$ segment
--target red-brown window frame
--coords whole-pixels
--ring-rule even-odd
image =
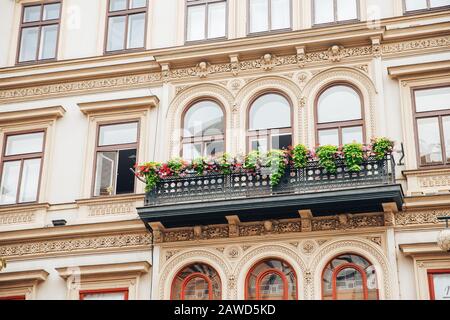
[[[146,46],[147,33],[148,19],[148,14],[149,0],[146,0],[146,5],[143,7],[131,9],[128,9],[130,4],[131,0],[127,0],[127,9],[124,10],[110,11],[110,6],[111,0],[108,0],[107,4],[106,21],[104,41],[104,55],[123,53],[137,51],[141,51],[145,50]],[[143,47],[135,48],[131,48],[127,49],[128,31],[128,26],[129,16],[135,14],[139,14],[141,13],[145,13],[144,32],[144,36]],[[109,21],[110,17],[115,17],[117,16],[125,16],[125,29],[124,44],[123,49],[107,51],[108,43],[109,25]]]
[[[34,130],[12,132],[6,133],[4,137],[3,145],[0,162],[0,184],[3,177],[3,171],[5,162],[21,161],[21,165],[20,169],[16,199],[15,204],[0,204],[0,206],[37,203],[39,202],[40,189],[41,185],[43,165],[45,152],[46,141],[47,131],[44,129],[40,129]],[[20,193],[21,187],[21,181],[23,170],[23,165],[25,160],[31,160],[33,159],[41,159],[39,177],[38,182],[38,186],[36,196],[36,200],[29,202],[19,202]],[[40,152],[14,155],[10,156],[6,156],[6,146],[8,137],[29,134],[33,134],[36,133],[44,133],[42,151]]]
[[[260,292],[260,288],[259,283],[269,274],[275,274],[279,275],[282,279],[284,292],[283,293],[283,300],[289,300],[289,287],[288,280],[285,274],[284,274],[279,270],[274,268],[270,268],[260,273],[256,276],[255,288],[256,292],[256,300],[260,300],[261,293]],[[246,276],[245,283],[245,290],[244,299],[248,300],[249,291],[248,291],[250,278],[255,269],[261,264],[266,262],[275,260],[285,264],[289,266],[294,274],[295,282],[295,290],[296,288],[295,296],[295,300],[298,300],[298,282],[297,284],[298,279],[295,270],[292,265],[283,259],[272,257],[273,258],[268,258],[261,260],[257,262],[251,267]]]
[[[188,282],[197,277],[203,278],[208,284],[209,296],[209,300],[213,300],[213,294],[212,281],[205,273],[195,272],[190,274],[182,281],[180,297],[183,301],[185,297],[185,288]],[[180,273],[185,269],[193,265],[198,264],[204,265],[210,268],[215,271],[219,280],[220,290],[220,296],[219,300],[223,299],[222,298],[222,285],[220,276],[216,269],[210,265],[202,262],[197,262],[199,263],[194,263],[186,265],[179,269],[172,281],[171,285],[170,300],[175,300],[174,295],[174,285],[177,278]]]
[[[16,58],[16,64],[21,64],[19,65],[28,64],[44,63],[49,62],[56,61],[58,56],[58,51],[60,32],[61,20],[63,1],[61,0],[45,0],[43,1],[24,4],[22,5],[18,40]],[[55,57],[47,59],[39,59],[38,55],[40,50],[41,39],[41,35],[42,27],[49,25],[58,25],[58,29],[56,42],[55,47]],[[35,54],[35,59],[26,61],[19,61],[20,57],[21,49],[21,42],[24,28],[29,28],[32,27],[39,27],[38,42]],[[60,5],[59,19],[46,20],[42,20],[44,11],[44,5],[55,4],[59,3]],[[41,6],[41,11],[40,20],[31,22],[23,22],[25,10],[26,7]]]
[[[442,121],[444,117],[450,116],[450,109],[438,110],[421,112],[417,112],[417,108],[416,104],[415,93],[416,91],[434,89],[446,87],[450,87],[450,83],[439,85],[431,85],[415,87],[411,89],[411,96],[412,102],[415,139],[416,149],[416,154],[418,167],[423,168],[446,168],[450,167],[450,162],[447,162],[446,148],[444,136],[443,125]],[[438,118],[439,130],[440,134],[441,150],[443,159],[442,164],[421,164],[420,153],[419,135],[418,128],[418,119],[425,119],[427,118]]]
[[[251,152],[251,142],[253,138],[260,139],[266,139],[267,143],[267,151],[270,151],[272,148],[272,136],[278,136],[291,134],[292,144],[294,144],[294,129],[293,131],[294,124],[294,120],[293,105],[291,100],[288,95],[281,91],[275,90],[269,90],[257,94],[251,99],[246,112],[247,118],[246,129],[246,136],[247,152]],[[286,99],[289,105],[290,111],[290,118],[291,126],[284,128],[271,128],[259,130],[250,130],[251,114],[251,110],[255,101],[264,96],[270,94],[274,94],[279,95]]]
[[[193,44],[197,43],[217,41],[224,40],[228,38],[228,29],[229,7],[229,0],[197,0],[194,2],[190,3],[186,0],[185,1],[185,44]],[[221,37],[209,38],[208,35],[208,22],[209,18],[208,16],[209,4],[219,3],[221,2],[225,2],[226,9],[225,20],[225,35]],[[204,5],[206,6],[205,17],[205,38],[197,40],[188,40],[188,24],[189,26],[188,11],[189,7],[199,6]]]
[[[126,121],[113,121],[99,122],[97,123],[94,155],[94,160],[91,191],[92,196],[96,198],[101,197],[107,197],[100,195],[96,196],[95,193],[96,176],[97,170],[97,158],[99,152],[118,152],[121,150],[125,150],[136,149],[136,163],[139,155],[140,133],[140,119],[131,119]],[[100,128],[104,126],[118,125],[123,124],[128,124],[131,123],[137,123],[137,138],[135,143],[112,145],[103,146],[99,146],[100,140]],[[134,191],[128,194],[132,194],[136,192],[136,179],[135,177]],[[109,196],[116,196],[116,193],[114,189],[114,194]]]
[[[12,300],[10,301],[15,300],[26,300],[26,296],[24,295],[18,295],[14,296],[8,296],[0,297],[0,300]]]
[[[450,9],[450,5],[444,6],[433,7],[431,6],[431,2],[430,0],[426,0],[427,2],[427,8],[425,9],[411,10],[407,10],[406,7],[406,0],[402,0],[403,12],[404,15],[413,15],[418,13],[422,13],[434,11],[438,11]]]
[[[428,286],[429,288],[430,300],[435,300],[435,295],[434,280],[433,276],[436,274],[450,274],[450,269],[429,269],[428,271],[427,269]]]
[[[292,31],[293,25],[293,3],[292,5],[293,0],[289,0],[290,2],[289,11],[290,9],[290,25],[288,28],[276,29],[272,29],[272,25],[271,2],[273,0],[268,0],[268,30],[263,31],[253,32],[250,30],[251,24],[250,0],[247,0],[247,36],[255,36],[267,34],[277,33],[281,33],[285,32]]]
[[[315,129],[316,146],[320,146],[319,135],[319,131],[326,130],[330,130],[337,129],[338,133],[339,145],[342,145],[343,143],[342,129],[356,127],[362,127],[362,131],[363,143],[367,141],[366,133],[365,120],[365,111],[364,98],[360,90],[354,85],[350,83],[346,82],[334,82],[322,88],[317,95],[315,99],[314,105]],[[319,110],[319,100],[322,94],[326,91],[335,86],[346,86],[354,90],[358,94],[361,104],[361,119],[342,121],[335,122],[319,123],[319,118],[318,114]]]
[[[360,0],[356,0],[357,19],[343,20],[338,20],[337,17],[337,1],[339,0],[333,0],[334,17],[334,21],[330,22],[320,23],[316,23],[315,18],[316,9],[315,6],[316,6],[315,2],[321,0],[311,0],[312,2],[312,15],[313,27],[322,27],[336,25],[342,24],[346,24],[358,22],[361,20],[361,7]]]
[[[224,153],[226,150],[226,129],[227,117],[226,110],[222,103],[215,99],[207,97],[203,97],[195,100],[188,105],[184,110],[181,117],[181,133],[180,142],[181,140],[180,153],[181,157],[183,157],[183,150],[185,144],[191,144],[200,143],[202,144],[201,157],[203,157],[206,142],[216,142],[223,141],[224,147]],[[185,120],[187,112],[193,107],[197,104],[202,102],[211,102],[220,107],[223,114],[223,128],[224,126],[223,134],[219,135],[198,136],[184,137],[185,127]]]
[[[79,291],[79,300],[84,300],[84,298],[86,295],[95,294],[107,294],[120,293],[124,293],[124,300],[128,300],[129,298],[129,288],[115,288],[113,289],[105,289],[89,290],[85,290]]]

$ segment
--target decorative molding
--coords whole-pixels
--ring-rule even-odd
[[[45,281],[47,278],[49,274],[48,272],[42,269],[37,269],[39,270],[22,271],[18,272],[4,272],[0,273],[0,284],[4,284],[10,282],[38,282]]]
[[[24,212],[2,213],[4,214],[0,213],[0,225],[6,225],[25,224],[29,224],[35,222],[36,216],[36,212],[32,211],[24,211]]]
[[[137,215],[135,202],[121,202],[119,203],[115,203],[101,204],[89,206],[89,212],[88,217],[110,216],[121,215],[133,214]]]
[[[312,231],[335,230],[347,230],[363,228],[374,227],[380,227],[384,226],[384,218],[383,214],[377,214],[358,215],[344,214],[336,216],[330,217],[320,218],[316,218],[312,220]]]
[[[449,209],[437,209],[433,210],[408,210],[396,213],[395,218],[395,222],[396,226],[424,225],[438,225],[443,223],[437,219],[438,217],[447,216],[450,211]]]
[[[440,37],[434,37],[430,38],[413,40],[396,42],[392,43],[382,44],[381,49],[382,55],[390,55],[394,54],[398,55],[400,53],[405,53],[427,49],[441,48],[450,47],[450,36],[442,36]]]
[[[20,122],[28,122],[36,120],[55,120],[59,118],[63,117],[66,111],[62,106],[54,106],[50,107],[31,109],[16,111],[0,112],[0,125],[5,124],[9,125],[10,124]]]
[[[155,95],[148,96],[131,98],[113,100],[101,101],[97,101],[85,103],[78,103],[80,111],[87,115],[102,113],[110,113],[114,111],[124,111],[125,108],[128,111],[133,110],[133,111],[142,109],[144,110],[159,106],[159,100]]]
[[[93,276],[97,277],[106,275],[109,276],[113,274],[117,275],[120,274],[137,274],[148,273],[151,267],[150,263],[146,261],[139,262],[133,262],[125,263],[96,265],[80,266],[57,268],[55,269],[62,278],[66,279],[70,277],[79,275],[83,277]]]

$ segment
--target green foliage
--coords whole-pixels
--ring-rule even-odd
[[[231,161],[232,161],[231,157],[228,153],[224,153],[220,158],[219,161],[219,165],[220,169],[219,170],[221,174],[227,175],[232,173],[232,166]]]
[[[206,161],[206,159],[202,157],[201,157],[194,159],[191,164],[192,168],[198,175],[203,175],[205,171]]]
[[[245,157],[244,164],[244,169],[249,170],[255,170],[258,168],[259,164],[260,156],[260,152],[258,151],[252,151]]]
[[[337,170],[335,160],[337,156],[338,148],[337,146],[327,145],[325,145],[317,148],[316,152],[320,165],[326,169],[328,173],[336,173]]]
[[[299,144],[301,145],[298,145],[292,149],[292,158],[295,168],[300,169],[305,167],[308,161],[309,150],[306,146]]]
[[[267,153],[266,161],[264,164],[265,167],[269,167],[271,172],[270,177],[270,185],[275,186],[279,184],[286,171],[286,167],[288,162],[286,158],[286,152],[281,150],[273,150]]]
[[[178,176],[185,167],[186,166],[184,160],[180,158],[176,158],[169,160],[167,163],[167,167],[171,170],[173,175]]]
[[[364,156],[363,145],[358,143],[352,143],[344,145],[343,150],[344,155],[345,163],[348,169],[352,172],[357,172],[361,171],[361,165],[364,159]]]
[[[375,155],[376,160],[381,160],[388,154],[392,153],[394,146],[394,142],[387,138],[382,137],[380,138],[376,138],[372,139],[372,151]]]

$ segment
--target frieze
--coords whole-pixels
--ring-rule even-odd
[[[395,222],[397,226],[418,225],[424,225],[431,224],[435,225],[437,224],[441,224],[442,222],[438,220],[438,217],[447,216],[450,214],[450,209],[435,209],[437,210],[417,211],[411,211],[409,210],[401,212],[396,213],[395,218]]]
[[[15,213],[0,214],[0,225],[9,225],[22,224],[26,224],[33,223],[35,220],[35,212],[13,212]]]
[[[129,214],[136,213],[135,204],[134,202],[126,202],[128,203],[106,204],[90,206],[89,209],[89,217],[107,216],[116,215],[124,215]]]
[[[428,176],[420,177],[418,178],[420,187],[424,188],[441,187],[450,187],[450,175],[436,175],[434,176]]]

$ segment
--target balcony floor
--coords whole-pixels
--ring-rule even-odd
[[[382,203],[396,202],[398,210],[402,209],[404,194],[400,184],[375,186],[355,188],[343,190],[324,191],[311,193],[278,195],[250,198],[242,198],[229,200],[207,201],[163,205],[138,208],[138,214],[144,222],[160,222],[167,228],[183,227],[199,225],[227,224],[226,216],[237,215],[244,222],[278,219],[299,218],[298,210],[310,209],[314,216],[324,216],[345,213],[362,213],[383,211]]]

